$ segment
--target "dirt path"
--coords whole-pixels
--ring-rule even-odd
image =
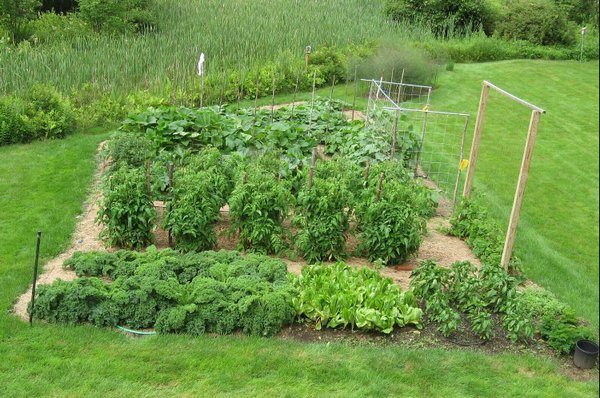
[[[78,220],[75,231],[72,238],[70,247],[65,251],[45,264],[42,271],[38,277],[38,285],[49,284],[58,279],[68,281],[73,280],[77,277],[73,271],[63,269],[62,265],[66,259],[70,258],[75,251],[106,251],[105,245],[99,237],[102,227],[95,223],[96,216],[99,209],[98,204],[101,197],[100,186],[102,173],[105,171],[107,165],[100,160],[100,153],[105,142],[101,142],[98,147],[98,157],[99,164],[95,173],[91,190],[92,192],[84,204],[82,214],[77,216]],[[27,291],[19,297],[14,307],[14,312],[25,320],[28,319],[27,309],[31,296],[32,286]]]

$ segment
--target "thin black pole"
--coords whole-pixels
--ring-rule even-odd
[[[37,234],[36,251],[34,267],[33,282],[31,301],[31,307],[30,312],[29,319],[30,327],[32,324],[34,311],[35,299],[35,294],[37,281],[37,277],[39,260],[39,256],[41,237],[41,231],[38,231]]]

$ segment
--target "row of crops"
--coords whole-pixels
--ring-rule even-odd
[[[406,292],[371,268],[354,269],[340,262],[323,266],[322,261],[344,259],[351,252],[383,265],[400,263],[419,249],[427,218],[435,212],[436,194],[413,178],[419,137],[403,118],[398,121],[398,145],[393,152],[388,119],[369,114],[369,123],[348,120],[341,112],[345,104],[327,100],[316,100],[313,106],[300,105],[274,110],[219,108],[152,108],[127,119],[105,149],[109,160],[98,219],[105,225],[103,236],[111,246],[146,250],[142,252],[121,250],[111,253],[77,253],[64,264],[80,277],[72,282],[59,281],[39,287],[33,317],[51,322],[151,328],[159,333],[226,334],[238,331],[251,335],[270,336],[294,322],[310,322],[316,327],[373,330],[388,334],[400,326],[432,324],[442,337],[459,341],[463,335],[474,335],[483,342],[498,338],[527,345],[543,341],[558,352],[569,353],[579,338],[593,338],[593,334],[572,310],[542,289],[519,290],[520,278],[506,273],[500,265],[501,230],[490,221],[474,201],[461,201],[452,218],[449,233],[465,239],[483,263],[480,269],[465,261],[446,267],[424,260],[411,274],[411,290]],[[216,223],[227,225],[225,232],[235,238],[239,251],[212,251],[217,245]],[[289,273],[283,260],[266,255],[300,256],[313,265],[304,266],[300,277]],[[157,226],[169,230],[173,247],[159,251],[152,244]],[[162,200],[167,204],[160,221],[153,201]],[[518,259],[512,259],[512,268],[518,268]]]
[[[160,251],[151,248],[143,253],[122,250],[115,253],[77,253],[65,262],[65,266],[75,271],[80,277],[74,281],[66,282],[59,280],[50,285],[40,286],[33,311],[35,317],[49,322],[70,324],[89,323],[99,326],[125,325],[135,328],[152,328],[161,333],[185,333],[196,335],[207,333],[227,334],[240,330],[249,335],[270,336],[280,331],[282,327],[295,321],[310,320],[315,322],[318,328],[343,326],[389,333],[397,326],[420,325],[422,314],[412,293],[402,293],[399,287],[373,270],[367,269],[356,270],[341,263],[331,267],[317,266],[306,267],[300,277],[287,273],[286,265],[281,260],[255,254],[244,256],[234,251],[205,252],[182,254],[170,249]]]
[[[383,122],[371,121],[367,127],[363,121],[349,121],[340,111],[342,103],[317,100],[313,107],[302,106],[273,110],[242,109],[236,111],[214,108],[195,110],[184,108],[160,108],[130,117],[121,127],[122,133],[109,142],[107,154],[112,163],[106,175],[103,199],[99,217],[106,227],[103,234],[111,246],[142,248],[152,243],[158,219],[153,200],[165,200],[166,208],[161,226],[170,232],[176,248],[183,251],[201,251],[215,248],[217,241],[214,225],[222,219],[221,209],[228,204],[229,234],[236,237],[239,249],[268,254],[300,255],[310,263],[342,259],[348,255],[346,240],[353,235],[360,241],[354,253],[389,264],[402,261],[418,250],[425,227],[425,219],[433,214],[436,205],[435,194],[414,180],[410,165],[412,151],[403,144],[411,140],[418,146],[418,138],[408,125],[401,133],[400,145],[391,160],[391,138]]]

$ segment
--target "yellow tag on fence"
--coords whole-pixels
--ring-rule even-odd
[[[429,109],[429,105],[425,105],[422,109],[422,111],[428,111]]]
[[[460,170],[460,171],[464,171],[468,166],[469,164],[469,160],[467,159],[462,159],[459,166]]]

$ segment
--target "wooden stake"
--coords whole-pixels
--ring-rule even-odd
[[[148,160],[146,162],[146,187],[147,193],[150,198],[151,195],[151,162],[152,161]]]
[[[260,75],[258,71],[257,72],[257,77],[255,85],[255,90],[254,109],[254,117],[256,121],[257,107],[257,101],[259,93],[259,79]]]
[[[223,104],[224,97],[227,83],[227,74],[226,69],[224,69],[223,82],[221,88],[221,90],[219,100],[219,106],[221,107]]]
[[[516,233],[520,216],[520,212],[526,185],[536,139],[541,112],[537,110],[532,111],[528,133],[521,165],[519,177],[508,227],[501,262],[507,272],[516,237]]]
[[[311,107],[309,115],[309,122],[308,131],[310,134],[312,127],[312,119],[314,104],[315,95],[316,81],[316,70],[313,75],[312,95],[311,96]]]
[[[396,110],[393,124],[392,137],[392,138],[391,159],[393,160],[395,155],[397,143],[397,132],[399,116],[399,112],[400,111]]]
[[[358,79],[357,78],[357,66],[355,66],[354,73],[354,91],[353,96],[352,111],[352,115],[351,120],[354,121],[355,117],[356,100],[357,92]]]
[[[481,135],[483,128],[489,93],[490,88],[487,84],[483,84],[475,127],[470,153],[469,161],[465,183],[463,191],[463,197],[469,197],[471,193],[474,173],[480,146]]]
[[[384,178],[384,174],[382,171],[379,176],[376,195],[376,202],[379,202],[381,199],[382,189],[382,185]]]
[[[402,72],[399,87],[398,91],[397,102],[396,100],[397,105],[400,105],[402,98],[403,85],[404,77],[405,70],[403,68]]]
[[[172,194],[174,183],[173,179],[174,173],[174,163],[170,161],[168,169],[168,184],[170,193]],[[168,246],[172,248],[173,244],[172,232],[170,228],[168,231]]]
[[[296,81],[293,98],[292,105],[292,111],[291,109],[292,119],[294,116],[295,106],[297,94],[299,86],[300,72],[300,70],[299,69],[297,76]]]
[[[309,172],[308,181],[308,186],[307,184],[308,191],[311,191],[313,183],[314,171],[317,155],[317,149],[316,146],[313,150],[311,160]]]
[[[274,115],[275,99],[275,84],[276,82],[275,73],[273,73],[272,80],[272,93],[271,112],[271,122],[273,122]]]
[[[203,106],[204,97],[205,83],[205,79],[204,72],[201,77],[201,83],[200,102],[200,108],[204,107]]]
[[[330,101],[333,97],[333,93],[336,81],[336,76],[334,75],[332,80],[332,84],[330,94]]]

